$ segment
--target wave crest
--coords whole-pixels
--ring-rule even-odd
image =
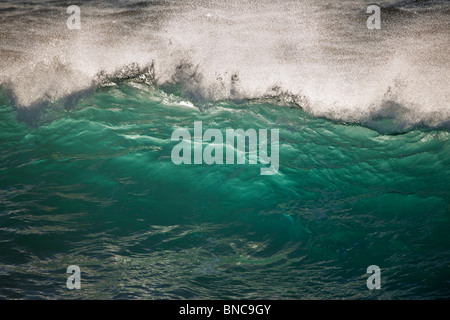
[[[6,12],[0,26],[8,39],[8,45],[1,44],[0,83],[8,92],[16,109],[34,109],[59,100],[69,105],[99,86],[108,86],[128,81],[145,83],[182,96],[196,104],[205,104],[219,100],[244,101],[248,99],[271,99],[289,106],[300,107],[315,116],[378,127],[396,128],[401,131],[420,126],[447,129],[450,117],[450,86],[449,18],[438,10],[420,10],[411,14],[397,14],[395,3],[384,8],[383,29],[374,32],[365,27],[367,0],[333,5],[324,1],[258,1],[245,0],[203,3],[163,2],[121,11],[116,7],[83,5],[83,28],[75,32],[69,31],[54,15],[64,9],[60,4],[47,4],[46,10],[37,11],[26,32],[21,30],[17,16],[27,16],[20,7],[15,7],[14,14]]]

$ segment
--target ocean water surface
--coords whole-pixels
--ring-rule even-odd
[[[81,7],[81,30],[67,29],[67,1],[3,1],[0,8],[0,299],[450,299],[450,46],[449,1],[381,1],[382,29],[369,31],[366,26],[368,1],[84,1]],[[170,155],[177,142],[170,138],[178,127],[193,131],[194,121],[201,121],[204,129],[217,129],[225,135],[227,129],[279,129],[279,171],[272,175],[260,175],[263,164],[174,164]],[[81,290],[68,290],[66,268],[72,264],[81,268]],[[381,268],[381,290],[369,290],[366,284],[370,264]]]

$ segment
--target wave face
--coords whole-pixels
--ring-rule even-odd
[[[367,30],[366,19],[370,16],[365,12],[370,1],[341,1],[334,3],[323,1],[228,1],[91,1],[83,5],[81,14],[82,30],[69,30],[66,26],[68,1],[42,1],[2,3],[0,8],[2,36],[0,71],[0,82],[10,93],[15,105],[22,107],[32,107],[81,92],[97,85],[98,75],[114,75],[124,68],[135,66],[144,69],[154,62],[155,76],[159,84],[182,83],[186,97],[196,101],[210,101],[253,98],[283,92],[299,97],[299,105],[313,115],[341,121],[364,123],[385,131],[404,131],[416,126],[449,128],[450,66],[450,26],[448,1],[382,1],[382,30]]]
[[[446,299],[450,298],[448,270],[450,263],[450,228],[449,51],[448,1],[382,1],[382,30],[365,29],[367,1],[266,1],[87,1],[82,6],[82,29],[67,30],[67,1],[16,1],[0,4],[0,298],[7,299]],[[250,129],[279,129],[279,170],[277,175],[260,176],[261,165],[175,165],[171,160],[173,130],[180,128],[193,129],[194,121],[202,121],[204,129]],[[81,290],[67,290],[67,266],[79,265],[82,273]],[[367,290],[367,266],[381,267],[381,290]]]
[[[1,99],[0,154],[0,266],[2,281],[0,297],[8,298],[203,299],[425,299],[448,298],[449,233],[450,147],[447,131],[414,130],[398,135],[384,135],[362,126],[339,124],[312,116],[301,109],[284,107],[272,101],[219,102],[201,110],[182,97],[132,81],[125,84],[100,89],[80,101],[69,111],[59,107],[52,110],[51,119],[34,130],[19,122],[4,94]],[[277,176],[260,176],[260,165],[175,165],[171,160],[171,152],[176,143],[169,139],[176,128],[192,129],[194,121],[202,121],[204,128],[219,129],[224,135],[227,128],[278,128],[280,132],[280,167]],[[65,268],[72,264],[80,265],[82,275],[82,290],[74,292],[65,288]],[[373,263],[382,267],[382,290],[369,291],[366,287],[366,268]]]

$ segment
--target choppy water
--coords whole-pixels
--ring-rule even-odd
[[[0,83],[0,298],[72,298],[323,299],[423,299],[450,298],[450,212],[449,71],[449,7],[447,1],[403,2],[382,1],[383,27],[377,31],[365,29],[366,1],[215,2],[140,1],[88,2],[82,6],[82,30],[66,30],[66,1],[0,2]],[[171,133],[178,128],[192,129],[195,121],[202,121],[204,129],[280,129],[279,174],[260,176],[261,165],[175,165],[171,159]],[[369,291],[366,286],[366,267],[377,264],[381,269],[382,289]],[[67,266],[79,265],[82,273],[82,290],[66,289]]]

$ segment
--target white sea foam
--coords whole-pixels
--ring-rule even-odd
[[[305,97],[301,104],[303,108],[314,115],[347,121],[374,122],[390,119],[405,127],[418,124],[433,126],[447,126],[450,120],[450,22],[447,5],[424,12],[407,1],[400,5],[392,6],[393,1],[382,1],[382,30],[367,30],[366,25],[368,1],[227,1],[193,1],[155,2],[151,5],[133,1],[117,1],[112,4],[97,1],[81,6],[82,30],[68,30],[65,22],[68,17],[63,7],[44,2],[33,4],[3,3],[0,9],[17,8],[2,12],[1,34],[6,40],[1,43],[0,80],[5,88],[9,89],[16,105],[20,107],[29,107],[43,101],[56,100],[92,87],[102,74],[122,78],[139,73],[154,60],[154,74],[158,84],[176,82],[181,86],[183,95],[191,101],[254,98],[265,96],[275,87],[282,92]],[[32,6],[34,11],[27,11],[28,6]]]

